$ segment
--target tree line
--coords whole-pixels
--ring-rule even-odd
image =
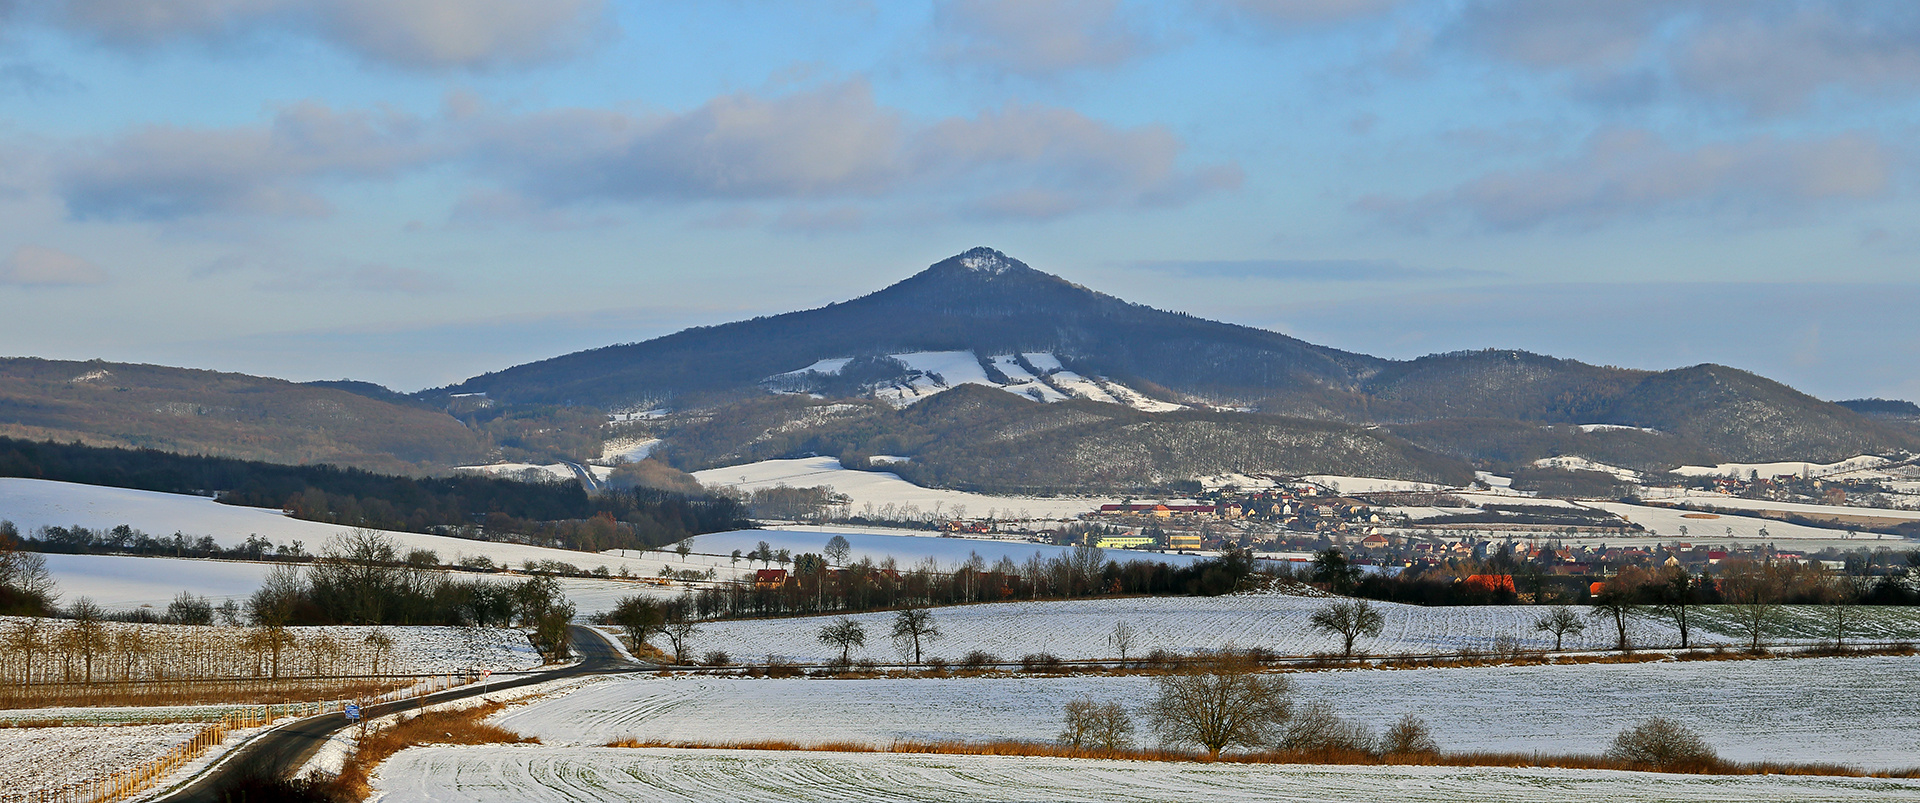
[[[1249,553],[1233,549],[1220,556],[1178,567],[1157,561],[1134,560],[1123,563],[1109,560],[1099,548],[1081,546],[1048,559],[1037,554],[1020,564],[1005,556],[990,564],[976,554],[956,568],[943,572],[930,560],[904,569],[891,560],[847,562],[848,551],[830,542],[825,554],[807,553],[790,557],[793,570],[778,581],[704,588],[684,595],[682,603],[696,618],[803,615],[1012,600],[1054,599],[1109,595],[1160,595],[1217,596],[1254,585],[1255,562]],[[771,557],[776,553],[765,544],[753,554]]]
[[[493,540],[529,539],[589,551],[622,548],[643,549],[703,533],[750,527],[742,502],[724,495],[666,491],[643,487],[589,496],[577,483],[528,483],[470,474],[426,478],[389,475],[328,465],[290,466],[227,458],[181,455],[150,449],[123,449],[0,438],[0,476],[42,479],[173,493],[212,494],[226,504],[281,509],[298,518],[358,527],[427,532]]]

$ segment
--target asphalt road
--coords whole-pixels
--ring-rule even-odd
[[[306,763],[326,742],[331,735],[354,724],[337,711],[290,722],[257,737],[208,770],[160,798],[155,803],[222,803],[221,790],[240,774],[250,771],[286,777]],[[652,667],[625,661],[603,635],[582,626],[572,626],[574,650],[582,659],[578,664],[564,668],[469,685],[418,698],[364,707],[362,715],[368,719],[504,689],[526,686],[573,676],[638,671]]]

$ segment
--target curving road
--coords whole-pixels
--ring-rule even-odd
[[[221,803],[221,789],[248,771],[284,778],[311,759],[332,734],[353,724],[336,712],[301,719],[282,725],[254,738],[184,784],[153,800],[157,803]],[[423,697],[364,707],[363,716],[372,718],[503,689],[525,686],[580,675],[631,672],[655,668],[625,660],[608,640],[596,631],[577,625],[572,627],[574,651],[583,659],[578,664],[554,670],[464,686]]]

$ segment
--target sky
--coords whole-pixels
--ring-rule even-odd
[[[1920,209],[1915,195],[1920,98],[1920,4],[1905,0],[989,0],[764,2],[749,0],[0,0],[0,355],[161,363],[309,380],[357,378],[411,391],[558,354],[858,297],[975,245],[993,246],[1043,271],[1140,303],[1283,332],[1326,345],[1396,358],[1494,346],[1651,370],[1714,362],[1760,372],[1824,398],[1920,398]]]

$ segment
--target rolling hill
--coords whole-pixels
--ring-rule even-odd
[[[0,360],[0,435],[39,440],[75,441],[96,446],[135,447],[290,464],[326,463],[392,472],[417,473],[481,459],[487,451],[478,437],[457,419],[411,400],[399,403],[330,387],[238,374],[147,365],[14,358]]]

